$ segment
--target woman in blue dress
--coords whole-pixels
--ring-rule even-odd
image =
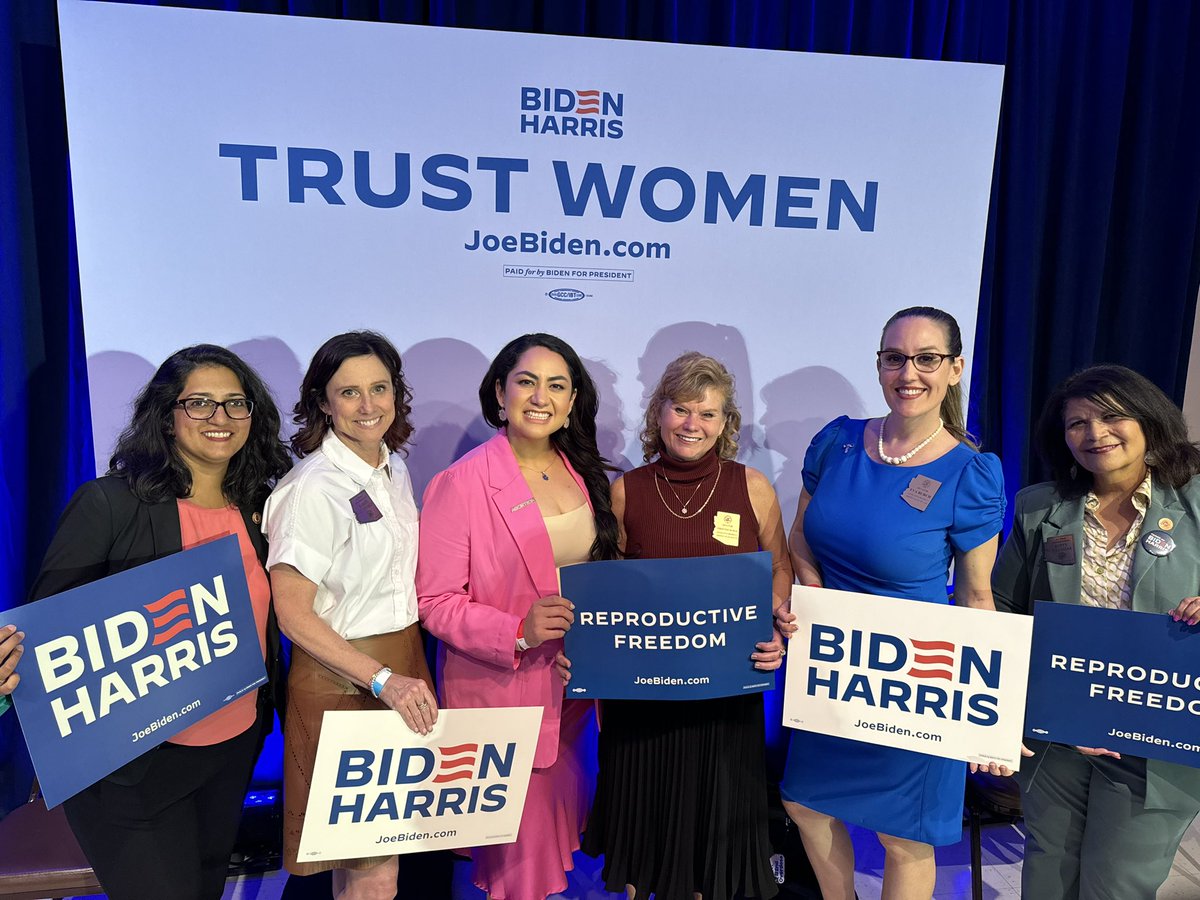
[[[799,582],[827,588],[947,604],[946,588],[951,560],[955,570],[955,603],[976,608],[994,610],[989,581],[1005,507],[1000,462],[994,455],[980,453],[965,431],[960,383],[964,368],[960,330],[952,315],[930,307],[912,307],[896,313],[885,325],[877,358],[879,380],[889,411],[882,419],[854,420],[842,417],[827,425],[812,441],[804,462],[804,486],[789,539],[793,563]],[[886,853],[882,896],[890,900],[931,898],[937,873],[933,847],[959,841],[966,765],[962,762],[798,730],[792,736],[781,792],[788,812],[797,825],[826,900],[854,900],[854,854],[845,822],[876,831]],[[906,491],[918,475],[934,493],[927,502]]]

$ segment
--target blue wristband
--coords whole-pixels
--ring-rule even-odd
[[[389,667],[384,666],[373,675],[370,682],[370,689],[372,694],[375,699],[379,699],[386,682],[393,673]]]

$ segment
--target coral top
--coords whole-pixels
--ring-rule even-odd
[[[246,531],[243,518],[235,505],[211,510],[181,498],[178,502],[182,547],[186,550],[211,540],[233,534],[237,536],[253,609],[260,649],[265,657],[265,629],[271,594],[268,578]],[[257,713],[257,691],[253,691],[205,717],[171,738],[170,743],[192,746],[206,746],[228,740],[244,732],[254,723]]]

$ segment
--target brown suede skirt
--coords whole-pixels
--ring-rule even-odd
[[[389,857],[375,857],[346,860],[324,860],[300,863],[298,852],[323,716],[326,711],[357,710],[375,710],[385,708],[368,690],[359,687],[321,664],[294,644],[288,682],[288,698],[284,742],[284,866],[289,873],[304,876],[336,868],[364,869],[373,867]],[[419,625],[414,624],[399,632],[351,640],[350,645],[390,668],[394,674],[422,678],[434,690],[425,658]]]

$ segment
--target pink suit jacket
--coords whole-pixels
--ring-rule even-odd
[[[434,477],[424,494],[416,582],[420,620],[426,629],[442,641],[442,705],[449,708],[541,706],[544,711],[533,766],[549,767],[556,759],[564,687],[552,667],[562,641],[548,641],[519,655],[514,649],[518,626],[536,599],[559,593],[558,580],[550,541],[539,509],[519,469],[505,434],[500,433]],[[584,481],[563,457],[564,464],[591,504]]]

